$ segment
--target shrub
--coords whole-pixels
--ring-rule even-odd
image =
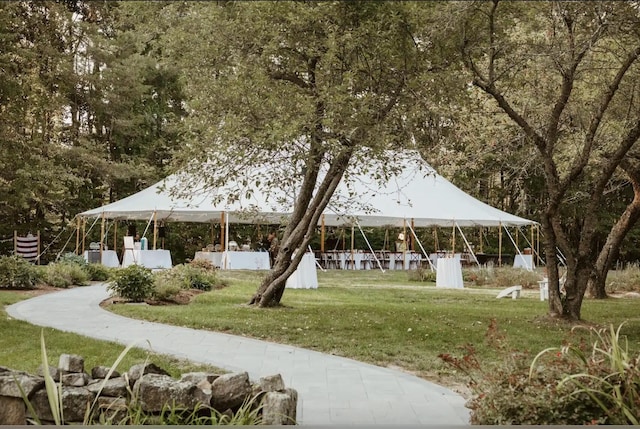
[[[436,282],[436,272],[431,270],[430,268],[419,267],[415,270],[410,270],[408,277],[410,281],[429,282]]]
[[[223,282],[218,279],[215,268],[212,270],[206,267],[204,269],[190,264],[174,266],[171,270],[167,270],[157,273],[155,279],[156,285],[161,285],[170,284],[182,289],[196,289],[205,291],[224,286]]]
[[[606,291],[609,293],[621,292],[640,291],[640,268],[637,263],[627,265],[624,269],[618,268],[609,272],[606,281]]]
[[[34,289],[40,279],[40,271],[31,263],[18,256],[0,256],[0,288],[19,289]]]
[[[158,300],[163,301],[168,301],[175,297],[182,289],[178,284],[170,282],[162,282],[158,283],[156,277],[156,283],[153,290],[152,297]]]
[[[134,264],[126,268],[115,271],[113,281],[108,285],[108,290],[113,291],[116,295],[134,302],[141,302],[152,296],[154,289],[154,283],[151,270]]]
[[[612,325],[608,330],[597,330],[590,327],[590,331],[596,338],[589,351],[579,346],[567,346],[560,349],[554,348],[545,350],[538,355],[531,366],[530,373],[545,371],[544,363],[538,363],[539,359],[551,352],[566,359],[571,361],[578,371],[574,371],[563,377],[558,386],[573,389],[572,396],[583,396],[587,395],[590,401],[600,407],[603,417],[599,418],[598,422],[617,425],[640,424],[640,354],[634,357],[628,353],[628,343],[622,344],[620,334],[621,324],[616,331]]]
[[[66,288],[73,285],[84,285],[88,284],[89,276],[83,267],[73,262],[58,262],[47,265],[44,276],[44,281],[51,286],[61,288]]]
[[[95,281],[105,281],[109,279],[111,274],[111,269],[101,264],[95,264],[91,263],[85,265],[84,268],[88,275],[90,280]]]
[[[467,375],[475,396],[466,404],[471,410],[471,423],[480,425],[517,424],[535,425],[546,424],[562,425],[577,424],[609,423],[613,422],[587,393],[571,383],[558,383],[569,374],[577,373],[579,369],[576,361],[561,353],[548,353],[542,358],[537,359],[538,365],[535,371],[531,371],[531,358],[529,354],[509,349],[505,337],[501,334],[494,319],[487,330],[487,338],[504,359],[489,366],[481,364],[477,359],[473,347],[466,345],[462,357],[455,357],[448,354],[439,355],[445,362]]]
[[[59,258],[57,262],[69,263],[78,265],[79,266],[84,266],[88,265],[87,261],[85,260],[83,256],[70,252],[64,254]]]
[[[197,259],[190,261],[188,265],[191,267],[197,268],[203,271],[208,272],[213,272],[217,270],[217,269],[213,264],[211,261],[204,259]]]

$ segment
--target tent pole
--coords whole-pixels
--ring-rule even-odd
[[[214,225],[213,221],[211,221],[210,226],[210,234],[211,240],[210,242],[212,246],[215,244],[214,229]]]
[[[410,248],[411,252],[414,252],[415,250],[415,240],[416,239],[411,239],[410,242]],[[416,231],[415,230],[415,227],[414,218],[412,218],[411,221],[410,227],[412,231]],[[415,232],[413,234],[414,238],[415,238]]]
[[[86,224],[86,219],[83,219],[82,226],[82,250],[81,254],[84,254],[85,248],[85,242]],[[94,223],[95,225],[95,222]]]
[[[483,228],[481,225],[479,228],[479,252],[482,253],[483,253]]]
[[[366,244],[378,266],[380,270],[384,273],[385,271],[381,265],[380,261],[372,248],[370,243],[360,225],[356,219],[356,224],[358,227],[361,234],[365,240]]]
[[[455,256],[456,235],[456,225],[455,221],[454,221],[452,229],[452,255]]]
[[[434,249],[437,253],[440,249],[439,248],[439,243],[437,227],[434,226],[433,230],[434,244]]]
[[[227,216],[227,214],[225,211],[225,250],[227,257],[225,258],[224,267],[226,269],[228,269],[229,257],[228,249],[229,237],[229,224]]]
[[[36,264],[39,265],[40,265],[41,250],[40,231],[41,230],[38,230],[37,235],[37,257]]]
[[[354,251],[355,227],[352,223],[351,234],[351,249],[350,254],[352,266],[352,269],[355,270],[355,260]]]
[[[463,232],[457,223],[456,224],[457,228],[461,235],[468,249],[474,260],[478,266],[478,268],[481,268],[481,266],[475,255],[471,246]]]
[[[498,259],[498,266],[501,267],[502,265],[502,224],[500,221],[499,226],[499,240]]]
[[[153,250],[156,250],[157,248],[158,224],[157,226],[157,211],[154,211],[154,215],[153,219],[154,223],[153,240]]]
[[[80,228],[81,222],[81,218],[79,217],[77,217],[76,226],[76,245],[75,252],[77,256],[79,254],[80,244],[80,232],[81,226]]]
[[[102,264],[103,250],[105,239],[105,214],[103,211],[102,216],[101,223],[100,244],[99,250],[100,254],[100,261]]]
[[[226,249],[225,244],[225,212],[221,212],[220,229],[220,233],[221,237],[220,242],[221,250],[223,253]]]
[[[323,253],[325,252],[325,214],[322,214],[321,219],[321,228],[320,247],[320,252]]]
[[[421,250],[428,262],[430,266],[431,271],[435,271],[436,269],[433,264],[428,255],[421,242],[417,236],[413,228],[411,227],[410,229],[413,235],[415,240],[418,244],[419,245]]]
[[[116,250],[117,248],[117,233],[118,223],[117,219],[115,220],[114,221],[114,227],[113,246],[113,250]]]

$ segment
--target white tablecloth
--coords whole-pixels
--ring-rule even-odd
[[[126,267],[133,264],[137,264],[152,269],[160,269],[171,268],[172,266],[171,256],[169,250],[135,250],[127,249],[124,253],[122,267]]]
[[[436,287],[449,288],[464,288],[461,265],[460,260],[453,258],[437,258]]]
[[[195,259],[203,259],[208,260],[215,266],[225,269],[225,257],[227,258],[226,269],[270,270],[269,252],[232,251],[227,252],[196,252]]]
[[[116,251],[112,250],[103,250],[102,253],[101,264],[108,267],[119,267],[120,263]],[[83,256],[84,256],[85,261],[89,261],[89,252],[85,251]]]
[[[533,255],[526,255],[524,254],[522,255],[519,254],[515,256],[514,261],[513,267],[516,268],[525,268],[529,270],[531,270],[534,268],[533,263]]]
[[[318,287],[317,270],[316,272],[315,255],[312,253],[306,253],[303,257],[295,272],[287,279],[285,288],[298,289],[317,289]]]

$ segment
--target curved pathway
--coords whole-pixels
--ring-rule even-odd
[[[219,333],[172,326],[126,318],[103,310],[98,304],[109,296],[105,284],[71,289],[39,296],[8,306],[7,311],[11,317],[39,325],[127,345],[136,341],[138,346],[193,361],[209,364],[232,371],[247,371],[252,381],[266,375],[281,374],[287,387],[291,387],[299,391],[298,422],[302,424],[368,424],[467,425],[470,418],[462,397],[447,389],[405,373],[299,348]]]

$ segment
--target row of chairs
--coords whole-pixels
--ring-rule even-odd
[[[359,252],[355,253],[347,252],[316,252],[316,258],[321,267],[328,269],[357,269],[361,270],[374,269],[378,268],[377,258],[383,269],[399,269],[401,270],[405,268],[405,253],[380,251],[374,254],[370,252]],[[420,253],[414,252],[410,252],[408,262],[408,269],[416,269],[422,265],[423,259]]]

